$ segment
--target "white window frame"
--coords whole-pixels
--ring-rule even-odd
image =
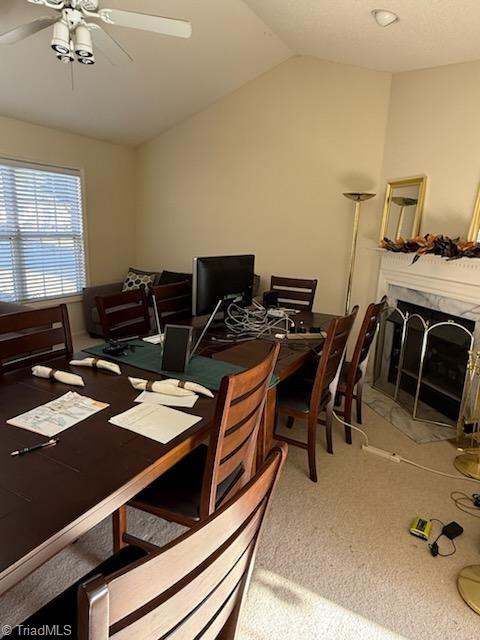
[[[84,286],[88,286],[90,281],[87,223],[85,190],[85,181],[84,170],[80,168],[60,165],[35,162],[18,158],[0,156],[0,165],[30,169],[37,171],[44,171],[47,173],[61,173],[67,175],[72,175],[78,177],[80,182],[81,214],[81,222],[84,265]],[[32,298],[20,298],[13,301],[16,303],[25,303],[34,306],[44,306],[49,303],[56,301],[67,302],[76,302],[82,300],[82,290],[75,293],[69,293],[62,295],[44,296]],[[14,269],[23,270],[23,263],[20,258],[14,265]],[[65,237],[72,238],[71,233]]]

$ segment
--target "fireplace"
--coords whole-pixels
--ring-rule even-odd
[[[435,256],[425,255],[414,263],[411,255],[391,253],[379,250],[380,264],[377,298],[387,295],[389,307],[379,332],[373,370],[373,386],[397,401],[390,406],[401,406],[408,412],[400,414],[392,410],[397,422],[410,420],[409,424],[418,424],[424,436],[428,427],[437,440],[442,431],[446,437],[454,437],[456,425],[464,389],[468,352],[480,350],[480,260],[466,259],[451,261]]]
[[[465,382],[468,358],[473,345],[474,320],[459,317],[403,300],[398,300],[393,308],[389,308],[382,322],[377,345],[374,375],[374,387],[389,395],[412,414],[413,419],[454,426],[458,421]]]

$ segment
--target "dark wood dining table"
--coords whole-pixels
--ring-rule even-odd
[[[0,377],[0,595],[118,509],[208,437],[215,408],[215,399],[201,397],[192,409],[181,409],[201,417],[201,421],[168,444],[162,444],[109,423],[109,418],[132,407],[138,392],[131,387],[127,376],[146,378],[145,371],[123,364],[121,376],[86,368],[72,368],[63,356],[42,364],[58,369],[80,373],[86,383],[84,388],[69,387],[57,382],[33,377],[29,368],[18,369]],[[64,395],[69,390],[108,404],[107,408],[61,433],[58,446],[17,457],[10,456],[11,451],[37,444],[46,440],[37,434],[7,424],[7,420]],[[320,335],[318,341],[290,341],[282,346],[276,372],[280,380],[285,380],[311,358],[313,349],[321,349],[322,339]],[[211,349],[213,357],[248,367],[261,360],[270,344],[265,339],[233,345],[217,344]],[[268,452],[272,436],[275,395],[272,390],[268,404],[262,439],[261,458]],[[311,322],[325,329],[332,316],[321,314],[307,314]],[[80,353],[75,357],[82,358],[88,354]]]

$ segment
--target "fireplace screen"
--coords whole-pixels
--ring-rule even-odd
[[[391,396],[417,420],[448,426],[456,425],[459,418],[464,391],[469,357],[473,347],[474,322],[415,305],[399,301],[398,306],[387,311],[381,324],[377,345],[374,373],[374,387]]]

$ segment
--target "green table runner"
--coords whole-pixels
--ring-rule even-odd
[[[244,367],[222,361],[195,355],[191,358],[186,372],[182,373],[163,371],[161,367],[161,350],[160,346],[147,343],[140,340],[132,340],[127,343],[136,346],[135,352],[129,350],[127,356],[114,356],[103,353],[106,343],[97,346],[84,349],[85,352],[99,358],[125,364],[176,379],[195,382],[215,391],[220,388],[221,381],[224,376],[246,371]]]

